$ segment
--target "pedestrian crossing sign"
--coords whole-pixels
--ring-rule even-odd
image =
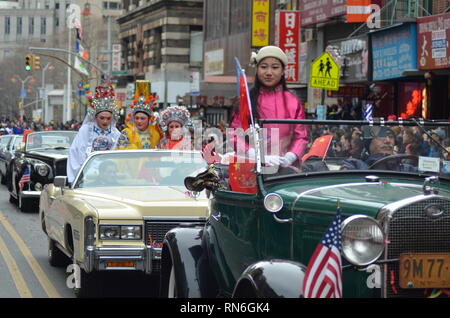
[[[328,52],[324,52],[323,54],[312,62],[310,72],[310,81],[309,86],[313,88],[328,89],[326,90],[339,91],[339,86],[340,68],[339,66]]]

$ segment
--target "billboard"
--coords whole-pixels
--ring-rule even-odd
[[[373,70],[372,77],[373,81],[377,81],[402,77],[404,71],[417,69],[417,52],[416,29],[416,23],[407,23],[396,27],[390,28],[380,31],[374,32],[371,39],[372,45],[372,64]]]
[[[438,15],[417,18],[417,32],[418,54],[418,68],[424,70],[437,69],[450,68],[450,48],[449,44],[450,34],[450,13],[447,13]]]

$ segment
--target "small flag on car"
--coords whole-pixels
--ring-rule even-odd
[[[301,158],[302,162],[306,161],[308,158],[313,157],[319,157],[324,158],[327,152],[333,137],[332,135],[325,135],[315,139],[310,149],[307,154],[306,154]]]
[[[22,176],[19,182],[19,187],[20,191],[22,191],[25,184],[30,182],[30,171],[29,167],[26,167]]]
[[[341,250],[342,250],[340,233],[341,225],[341,210],[339,201],[338,200],[336,214],[314,252],[307,267],[302,287],[302,293],[305,298],[342,298],[342,273]]]

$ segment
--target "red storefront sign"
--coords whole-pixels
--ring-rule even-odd
[[[299,82],[299,66],[300,32],[300,11],[293,11],[280,10],[276,12],[275,44],[281,48],[286,54],[288,58],[288,65],[286,65],[285,74],[286,81],[291,83],[294,82]]]
[[[437,69],[450,68],[450,47],[449,43],[450,35],[450,13],[447,13],[438,15],[417,18],[417,39],[418,43],[417,47],[418,51],[417,53],[418,59],[418,68],[424,70]]]
[[[302,27],[312,25],[326,21],[330,18],[336,16],[344,15],[347,13],[346,0],[303,0],[300,5],[300,10],[302,13],[302,20],[301,25]]]

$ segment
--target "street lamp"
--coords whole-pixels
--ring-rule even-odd
[[[24,100],[27,92],[25,89],[25,83],[34,78],[32,77],[34,76],[27,76],[23,81],[22,78],[18,75],[14,75],[11,79],[12,82],[15,83],[18,81],[21,82],[22,86],[21,85],[20,95],[21,101],[19,107],[20,112],[21,120],[23,120],[24,114],[24,110],[23,108],[24,104]]]

